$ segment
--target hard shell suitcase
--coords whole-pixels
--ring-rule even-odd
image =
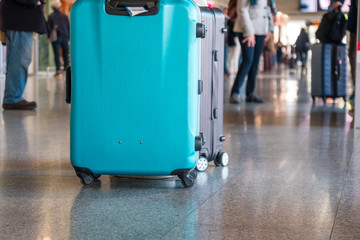
[[[347,88],[347,45],[341,44],[337,44],[326,43],[322,44],[316,44],[312,46],[312,60],[311,64],[312,70],[311,93],[314,104],[316,97],[321,97],[325,103],[328,97],[335,99],[335,98],[342,97],[346,102]]]
[[[200,135],[202,138],[202,146],[196,168],[199,171],[205,171],[208,166],[208,162],[213,160],[216,165],[221,165],[226,166],[228,163],[228,157],[227,153],[222,152],[222,145],[225,140],[225,136],[223,134],[223,108],[224,76],[224,37],[226,32],[225,17],[222,11],[216,8],[201,7],[201,16],[202,22],[206,27],[206,32],[205,37],[201,41],[201,79],[203,86],[203,91],[200,96],[200,123],[199,127]]]
[[[197,173],[193,171],[197,160],[197,152],[201,147],[201,140],[198,135],[199,38],[204,36],[205,28],[200,22],[200,10],[192,1],[178,0],[152,0],[148,1],[134,0],[123,1],[119,0],[77,0],[71,8],[71,75],[71,84],[67,87],[71,89],[71,100],[71,122],[70,142],[71,146],[71,163],[84,184],[91,184],[100,174],[119,175],[178,175],[185,187],[192,187]],[[129,7],[142,7],[148,11],[130,18],[128,8]]]

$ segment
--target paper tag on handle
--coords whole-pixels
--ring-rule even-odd
[[[145,12],[148,12],[148,10],[147,10],[143,7],[126,7],[126,10],[129,12],[130,16],[135,16]]]

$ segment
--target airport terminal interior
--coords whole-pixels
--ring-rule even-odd
[[[54,77],[55,70],[51,47],[46,37],[35,37],[33,59],[24,95],[26,100],[37,102],[38,106],[35,110],[0,110],[0,239],[29,240],[77,239],[172,240],[237,240],[241,239],[278,240],[360,240],[360,144],[354,133],[354,119],[351,113],[352,105],[341,98],[327,99],[325,103],[319,97],[314,104],[311,94],[311,50],[305,69],[298,64],[290,70],[289,63],[275,65],[265,72],[262,56],[257,81],[256,94],[265,100],[263,104],[245,102],[245,87],[240,90],[241,100],[239,104],[230,104],[229,93],[234,80],[234,74],[227,74],[224,78],[224,135],[226,139],[222,149],[229,154],[228,166],[217,166],[211,161],[206,171],[199,172],[193,187],[184,188],[178,176],[159,176],[155,177],[103,175],[91,185],[84,186],[76,175],[70,161],[70,105],[66,103],[66,83],[64,75]],[[324,12],[310,13],[299,13],[299,6],[288,0],[277,0],[279,11],[274,36],[288,46],[285,54],[290,54],[290,45],[294,43],[302,27],[307,29],[312,45],[316,42],[314,35],[318,25],[310,23],[319,20]],[[2,105],[5,83],[5,48],[0,46],[0,102]],[[347,95],[352,95],[353,87],[348,70]],[[226,7],[228,0],[219,1],[213,6]],[[47,3],[46,14],[51,12]]]
[[[288,69],[283,68],[278,71],[259,74],[257,94],[264,97],[265,104],[244,103],[236,104],[228,103],[229,94],[225,94],[224,133],[227,139],[223,149],[231,158],[227,167],[217,167],[211,163],[207,171],[199,173],[195,185],[191,188],[184,188],[177,177],[156,179],[127,178],[119,176],[103,176],[91,186],[82,186],[70,163],[69,134],[70,106],[65,103],[65,80],[46,76],[30,77],[25,94],[26,99],[36,99],[39,106],[35,111],[2,111],[0,125],[0,239],[198,239],[360,239],[360,148],[353,135],[352,117],[348,115],[348,106],[340,99],[323,104],[320,99],[314,106],[309,93],[310,73],[299,70],[294,74],[290,74]],[[234,78],[225,78],[226,93]],[[4,79],[1,79],[1,89],[4,89]]]

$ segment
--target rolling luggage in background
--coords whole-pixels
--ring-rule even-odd
[[[342,97],[346,102],[347,90],[347,45],[341,44],[324,43],[322,44],[317,44],[312,46],[312,60],[311,64],[312,70],[311,93],[314,104],[316,97],[321,97],[325,104],[328,97],[335,99],[335,98]]]
[[[224,37],[226,32],[225,21],[225,17],[222,11],[216,8],[201,7],[201,19],[207,30],[205,36],[201,41],[201,78],[203,85],[203,90],[200,96],[200,120],[199,131],[202,138],[202,146],[196,168],[199,171],[205,171],[208,166],[208,161],[213,161],[217,165],[221,165],[226,166],[228,163],[228,154],[223,152],[222,151],[222,144],[225,140],[225,136],[223,136],[223,110],[224,76]]]
[[[71,162],[77,174],[85,185],[91,184],[100,174],[117,175],[177,175],[185,187],[191,187],[194,183],[196,176],[194,169],[197,161],[197,153],[201,148],[201,139],[198,135],[199,67],[199,53],[200,37],[204,37],[205,27],[201,24],[199,7],[191,1],[157,0],[142,1],[100,0],[77,0],[71,8],[71,74],[68,68],[69,88],[67,92],[72,94],[66,98],[71,104],[71,129],[70,136]],[[139,15],[130,17],[128,12],[135,6],[147,10]]]

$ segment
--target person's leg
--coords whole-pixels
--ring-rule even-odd
[[[354,98],[355,89],[356,75],[356,54],[357,48],[356,37],[356,33],[350,33],[350,37],[348,53],[351,70],[352,79],[353,87],[353,93],[350,97],[351,100],[355,99]]]
[[[242,61],[241,63],[237,74],[231,91],[231,95],[235,94],[239,94],[239,91],[243,83],[245,78],[248,74],[253,62],[254,58],[254,47],[249,47],[247,46],[247,42],[243,43],[243,38],[244,40],[243,34],[239,34],[239,39],[241,47],[242,55]]]
[[[277,58],[278,66],[280,66],[283,62],[283,55],[281,51],[278,51],[277,54]]]
[[[240,49],[240,45],[238,37],[235,34],[234,38],[234,42],[233,40],[234,45],[230,46],[229,45],[229,50],[230,54],[228,60],[229,72],[231,75],[235,75],[237,72],[240,64],[239,63],[239,56],[241,51]]]
[[[235,59],[234,63],[235,65],[235,73],[237,73],[237,71],[240,65],[241,61],[240,57],[241,55],[241,47],[239,41],[239,39],[236,35],[235,39],[236,47],[234,60]]]
[[[33,32],[25,32],[8,30],[6,33],[7,57],[6,76],[5,89],[3,101],[4,104],[12,104],[17,103],[24,100],[22,96],[26,85],[28,74],[28,68],[31,62],[32,54],[32,46]]]
[[[302,66],[303,69],[306,65],[307,57],[306,55],[308,54],[305,52],[300,52],[299,57],[300,55],[300,59]]]
[[[228,61],[226,61],[228,58],[229,52],[229,48],[228,44],[225,43],[224,48],[224,73],[225,75],[229,75],[230,74],[229,70]]]
[[[303,52],[298,52],[298,56],[297,54],[298,58],[298,61],[296,62],[300,61],[303,66]]]
[[[250,67],[251,67],[249,71],[248,78],[248,80],[246,90],[246,95],[249,96],[253,96],[256,84],[256,78],[258,71],[258,67],[260,60],[261,55],[263,51],[264,45],[265,36],[256,36],[255,38],[256,42],[253,54],[253,61]]]
[[[56,66],[56,71],[58,72],[60,69],[60,53],[59,55],[60,49],[60,39],[55,40],[57,41],[52,42],[52,45],[54,53],[54,58]]]
[[[235,61],[234,57],[235,57],[236,46],[229,46],[229,54],[227,62],[228,60],[228,68],[229,74],[233,74],[235,71],[235,67],[236,67],[234,63]]]
[[[68,61],[69,53],[69,44],[67,39],[63,38],[61,40],[61,46],[63,51],[62,51],[64,63],[64,71],[69,64],[69,59]]]

